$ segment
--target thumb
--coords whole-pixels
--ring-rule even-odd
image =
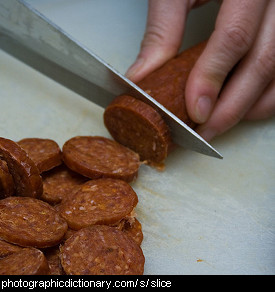
[[[159,67],[171,58],[176,55],[180,47],[183,35],[186,16],[189,8],[187,3],[189,1],[175,0],[149,0],[148,5],[148,14],[145,34],[141,44],[141,48],[136,60],[130,68],[126,72],[125,76],[134,82],[137,83],[147,75]]]

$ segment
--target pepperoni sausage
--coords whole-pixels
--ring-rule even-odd
[[[47,275],[49,272],[49,268],[48,263],[44,255],[40,250],[33,248],[22,248],[22,250],[18,252],[12,254],[0,260],[0,275]]]
[[[71,275],[139,275],[143,274],[145,258],[139,245],[138,245],[123,232],[114,227],[102,225],[94,225],[80,230],[71,236],[61,247],[61,252],[60,256],[62,266],[66,274]]]
[[[156,113],[156,109],[149,109],[150,107],[141,101],[137,101],[132,97],[128,95],[116,97],[113,101],[106,109],[104,113],[104,123],[111,135],[115,140],[139,153],[141,160],[146,160],[149,162],[157,164],[163,162],[173,147],[171,147],[169,136],[169,132],[165,126],[157,126],[163,124],[162,117]],[[161,104],[192,128],[196,126],[191,120],[188,115],[185,103],[185,86],[190,72],[196,61],[207,43],[203,42],[183,52],[143,79],[137,85],[154,98]]]
[[[85,183],[74,193],[66,199],[62,201],[59,207],[60,214],[67,222],[70,228],[77,230],[95,224],[112,224],[118,222],[131,212],[138,203],[138,197],[130,185],[124,181],[116,179],[104,178],[101,179],[91,180]]]
[[[74,172],[64,165],[55,168],[49,171],[42,174],[43,184],[43,193],[41,199],[51,204],[55,204],[59,203],[71,193],[75,187],[80,185],[88,180],[87,178],[79,174]]]
[[[12,176],[9,171],[7,164],[4,160],[0,159],[0,199],[6,197],[13,195],[14,191],[14,185]]]
[[[170,60],[160,68],[150,74],[137,84],[137,85],[150,95],[189,126],[194,129],[195,125],[189,117],[187,111],[185,103],[185,89],[187,80],[190,72],[198,58],[201,54],[206,45],[206,42],[202,42],[184,51],[174,58]]]
[[[58,244],[62,239],[68,228],[66,221],[60,217],[57,211],[47,203],[37,199],[28,197],[18,197],[13,196],[0,200],[0,237],[8,242],[17,244],[22,246],[42,248],[52,246]]]
[[[50,139],[34,138],[26,138],[17,142],[27,153],[29,156],[34,162],[38,168],[40,172],[41,173],[45,171],[49,170],[61,164],[62,162],[62,158],[61,151],[58,144],[54,141]]]
[[[15,194],[21,196],[38,197],[42,194],[43,190],[42,179],[40,175],[40,172],[34,162],[30,159],[25,151],[15,142],[11,140],[0,137],[0,155],[7,163],[9,170],[13,178],[15,189]]]
[[[76,136],[65,142],[62,150],[64,163],[72,170],[92,179],[105,177],[121,179],[129,182],[133,180],[137,177],[138,171],[140,164],[139,155],[127,148],[114,141],[104,137],[94,136]]]

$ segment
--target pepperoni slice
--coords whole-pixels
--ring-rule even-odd
[[[15,194],[21,196],[38,197],[42,194],[43,190],[42,179],[40,175],[40,172],[35,164],[29,157],[25,151],[15,142],[9,139],[4,138],[0,137],[0,155],[6,162],[8,166],[9,171],[13,178],[15,189]]]
[[[67,222],[70,228],[77,230],[81,228],[96,224],[112,224],[118,222],[132,211],[138,202],[138,197],[130,185],[126,182],[118,179],[103,178],[101,179],[91,180],[83,184],[74,194],[63,200],[59,206],[59,210],[61,215]]]
[[[0,260],[0,275],[47,275],[49,272],[49,268],[48,263],[42,251],[34,248],[22,248],[22,250],[18,252],[12,254]]]
[[[45,171],[49,170],[61,164],[62,160],[61,150],[59,146],[55,141],[50,139],[36,138],[26,138],[17,142],[19,146],[20,146],[26,151],[29,156],[34,162],[38,168],[41,173]]]
[[[136,178],[140,164],[139,155],[127,148],[114,141],[104,137],[94,136],[78,136],[72,138],[65,143],[62,150],[63,154],[63,159],[66,165],[72,170],[92,179],[104,177],[122,179],[128,182],[130,182]]]
[[[128,95],[124,95],[116,98],[113,101],[106,109],[104,113],[104,123],[113,138],[118,142],[128,147],[140,155],[140,159],[153,165],[162,163],[168,155],[172,146],[170,130],[161,116],[155,109],[142,101]]]
[[[76,186],[78,186],[88,180],[87,178],[75,172],[74,172],[64,165],[62,165],[42,174],[43,184],[43,193],[41,199],[51,204],[58,204],[72,192]]]
[[[138,245],[123,232],[114,227],[102,225],[95,225],[90,227],[84,228],[78,231],[67,240],[61,248],[60,259],[61,257],[61,263],[66,274],[71,275],[143,275],[145,259],[142,251],[139,245]]]
[[[19,251],[23,248],[22,247],[12,244],[0,239],[0,258],[6,257],[6,256]]]
[[[13,195],[14,191],[14,185],[12,176],[9,171],[7,164],[4,160],[0,159],[0,198],[1,198],[7,197]]]
[[[54,208],[47,203],[37,199],[28,197],[18,197],[12,196],[7,198],[0,200],[0,238],[1,238],[9,242],[28,247],[28,246],[40,248],[52,246],[58,244],[62,239],[68,228],[66,221],[62,218]]]

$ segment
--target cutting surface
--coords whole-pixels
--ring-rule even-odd
[[[256,122],[243,122],[227,133],[213,141],[212,145],[225,157],[222,161],[182,149],[177,149],[167,158],[165,171],[161,172],[144,165],[141,166],[138,178],[132,185],[139,197],[136,213],[143,226],[144,238],[142,246],[146,259],[145,274],[275,274],[275,268],[275,141],[275,118],[269,120]],[[0,136],[16,140],[27,137],[44,137],[56,140],[61,147],[66,140],[77,135],[99,135],[110,137],[103,124],[103,109],[88,101],[37,72],[0,50],[0,102],[1,106],[0,125]],[[28,2],[71,35],[123,73],[134,60],[138,52],[144,29],[147,9],[145,0],[100,0],[95,1],[29,0]],[[214,3],[193,12],[188,22],[187,31],[183,47],[187,47],[208,35],[212,28],[217,7]],[[209,11],[214,14],[203,17]]]

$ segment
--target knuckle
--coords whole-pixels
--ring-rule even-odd
[[[170,34],[169,33],[166,29],[164,29],[162,25],[154,24],[155,25],[150,25],[147,29],[143,39],[141,43],[141,48],[150,47],[154,47],[160,49],[166,54],[172,57],[172,56],[176,54],[179,49],[180,43],[180,42],[168,40],[166,36]]]
[[[232,111],[228,110],[223,113],[223,124],[228,126],[227,127],[227,128],[231,127],[237,124],[238,122],[242,120],[243,116],[243,114],[242,113],[237,111]]]
[[[274,78],[275,72],[275,45],[273,44],[271,48],[271,45],[267,45],[261,48],[260,54],[257,55],[255,59],[255,65],[256,71],[261,79],[264,81],[269,81]]]
[[[225,38],[225,46],[227,47],[234,52],[234,51],[241,52],[246,52],[249,48],[251,44],[252,40],[252,38],[250,34],[243,24],[242,25],[237,23],[236,23],[232,25],[228,25],[223,31]]]
[[[157,45],[161,45],[165,43],[166,43],[166,32],[163,26],[159,24],[152,24],[147,28],[142,44],[146,46],[147,45],[155,44]]]
[[[161,32],[160,32],[157,30],[151,29],[147,31],[145,37],[143,41],[143,45],[154,43],[158,44],[163,42],[164,41],[164,37]]]

